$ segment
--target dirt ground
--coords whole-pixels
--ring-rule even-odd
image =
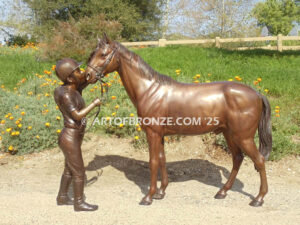
[[[154,200],[151,206],[140,206],[139,202],[148,189],[149,183],[148,151],[134,149],[129,140],[108,137],[92,136],[90,140],[83,142],[83,154],[87,172],[87,184],[85,191],[87,202],[99,205],[99,210],[95,212],[74,212],[72,206],[56,206],[56,197],[63,167],[63,155],[58,148],[24,156],[12,156],[5,154],[0,155],[0,224],[106,224],[173,224],[206,224],[248,224],[286,224],[300,224],[300,157],[289,157],[277,162],[267,162],[266,166],[269,185],[269,192],[266,196],[264,205],[256,209],[248,205],[253,197],[257,195],[260,183],[259,176],[249,158],[245,158],[234,186],[224,200],[217,200],[213,197],[227,179],[231,170],[231,157],[223,151],[203,142],[202,136],[186,137],[179,142],[166,144],[167,167],[170,181],[164,200]]]

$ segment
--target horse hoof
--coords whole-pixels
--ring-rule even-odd
[[[264,201],[263,200],[259,201],[255,199],[254,200],[253,199],[249,205],[255,207],[259,207],[263,205]]]
[[[228,194],[219,192],[213,197],[216,199],[225,199],[225,198],[227,195]]]
[[[152,204],[152,199],[151,201],[148,197],[144,197],[146,198],[143,198],[139,204],[140,205],[142,205],[147,206]]]
[[[153,196],[153,199],[160,200],[164,198],[165,194],[157,193],[156,192]]]

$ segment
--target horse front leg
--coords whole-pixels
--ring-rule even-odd
[[[150,167],[151,181],[150,188],[148,194],[144,197],[140,203],[140,205],[150,205],[152,202],[153,195],[156,193],[157,189],[157,182],[158,168],[160,164],[159,159],[159,155],[160,149],[161,139],[160,135],[159,135],[151,130],[152,129],[147,129],[146,131],[147,139],[149,147],[150,163]]]
[[[159,199],[157,200],[163,199],[165,195],[165,191],[168,185],[168,176],[166,166],[166,159],[164,149],[164,137],[162,137],[160,142],[159,149],[160,147],[159,156],[159,164],[161,175],[161,186],[156,192],[153,197],[155,199]]]

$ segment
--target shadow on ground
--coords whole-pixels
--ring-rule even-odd
[[[167,163],[167,168],[170,182],[183,182],[191,180],[196,180],[204,184],[220,188],[225,184],[222,181],[222,173],[228,180],[230,173],[230,171],[223,167],[214,164],[206,160],[198,159],[190,159],[188,160],[172,162]],[[99,170],[107,166],[111,166],[124,173],[127,179],[133,182],[140,188],[142,193],[145,194],[148,192],[148,188],[150,184],[150,171],[148,162],[126,157],[115,155],[108,155],[102,156],[96,155],[94,159],[90,162],[86,168],[87,171],[94,171]],[[253,199],[252,195],[242,190],[245,185],[237,178],[234,185],[231,190],[245,195]],[[98,177],[94,177],[86,182],[88,183],[95,182]]]

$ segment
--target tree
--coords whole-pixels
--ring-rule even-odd
[[[173,21],[173,28],[171,22],[169,28],[168,32],[180,32],[182,35],[192,37],[207,36],[236,37],[256,35],[256,30],[253,19],[249,18],[253,1],[249,0],[172,0],[170,12],[170,21]]]
[[[262,27],[266,26],[270,34],[275,35],[279,34],[288,35],[293,27],[293,22],[299,19],[299,9],[293,0],[267,0],[264,2],[258,3],[255,7],[252,12],[253,16],[257,19],[258,25]]]
[[[101,14],[105,15],[106,20],[111,21],[111,20],[119,22],[122,26],[121,38],[128,40],[139,40],[152,38],[155,33],[159,33],[159,28],[161,17],[160,5],[162,4],[163,0],[24,0],[33,11],[36,25],[36,32],[43,38],[48,35],[51,35],[51,30],[57,25],[58,21],[69,21],[71,17],[76,21],[78,21],[84,17],[92,17]]]
[[[5,2],[0,2],[0,31],[3,35],[5,37],[10,37],[15,35],[19,36],[23,36],[32,33],[30,32],[32,25],[32,15],[31,11],[27,6],[27,4],[20,0],[9,0],[4,3]]]

